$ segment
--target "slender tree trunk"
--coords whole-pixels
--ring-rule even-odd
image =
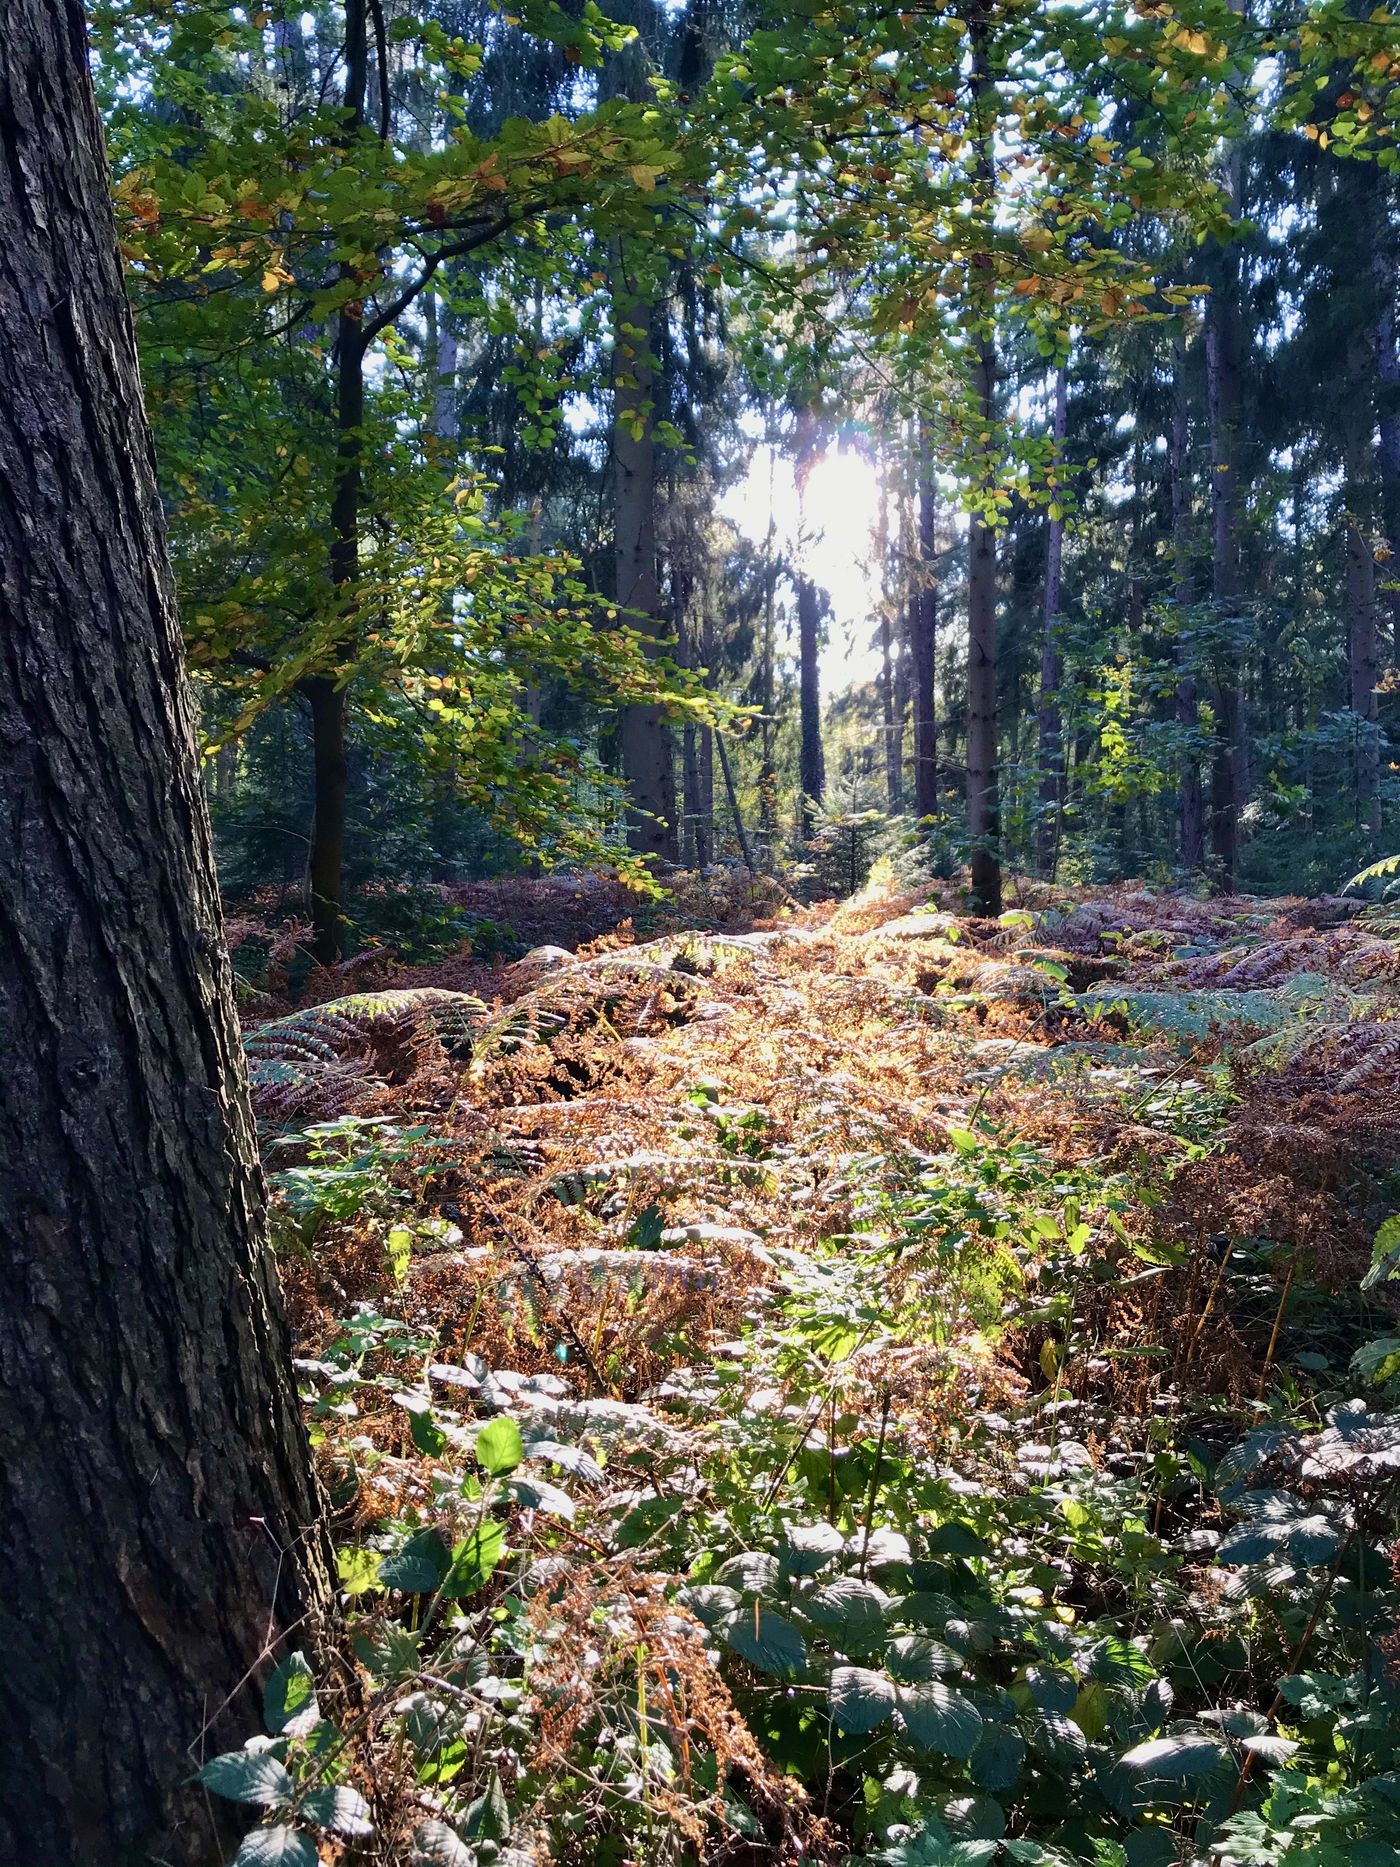
[[[1381,600],[1389,625],[1389,642],[1385,650],[1394,665],[1400,666],[1400,333],[1397,326],[1396,297],[1397,274],[1400,270],[1400,230],[1396,224],[1393,186],[1388,175],[1381,177],[1378,229],[1371,263],[1380,307],[1376,331],[1376,364],[1379,443],[1376,462],[1380,484],[1380,521],[1392,556],[1386,561],[1382,576]]]
[[[799,689],[800,735],[799,780],[801,791],[800,819],[803,838],[809,838],[813,832],[813,815],[809,804],[820,804],[826,787],[821,712],[819,658],[822,605],[820,590],[801,570],[796,578],[797,613],[799,638]],[[818,443],[818,416],[810,406],[798,411],[796,442],[799,489]],[[805,511],[801,528],[805,542],[807,531]]]
[[[938,781],[936,667],[938,620],[938,596],[936,555],[937,496],[934,472],[932,424],[922,420],[918,427],[916,476],[918,556],[909,606],[909,636],[913,723],[915,814],[921,820],[933,820],[938,814]]]
[[[1212,474],[1212,593],[1221,624],[1234,624],[1240,593],[1239,488],[1239,443],[1242,351],[1238,257],[1228,246],[1220,254],[1220,280],[1208,303],[1205,331]],[[1233,888],[1237,864],[1240,820],[1249,792],[1247,736],[1241,657],[1237,644],[1224,646],[1218,654],[1216,743],[1212,771],[1212,846],[1224,888]],[[1237,147],[1227,157],[1226,190],[1233,214],[1241,212],[1241,163]]]
[[[716,729],[713,736],[718,753],[725,787],[738,840],[745,864],[752,874],[757,872],[753,854],[746,829],[723,735]]]
[[[192,1864],[224,1858],[189,1774],[200,1755],[238,1744],[259,1725],[258,1665],[267,1638],[312,1643],[330,1614],[329,1553],[295,1393],[278,1281],[270,1252],[193,728],[80,9],[72,0],[10,0],[0,38],[0,780],[7,830],[0,842],[0,1112],[0,1608],[0,1860],[65,1867],[121,1867],[140,1858]]]
[[[1000,835],[998,723],[998,654],[996,601],[997,562],[995,533],[988,512],[979,506],[969,521],[968,625],[969,629],[967,786],[972,901],[979,914],[999,915],[1002,898]],[[997,190],[992,112],[995,96],[988,54],[985,18],[979,12],[970,20],[975,128],[979,154],[976,166],[986,239],[994,225]],[[976,320],[973,389],[979,427],[985,435],[994,431],[997,364],[994,333],[995,279],[990,252],[972,255]],[[988,443],[983,443],[977,490],[986,498],[992,491],[996,467]]]
[[[822,739],[819,658],[821,602],[819,588],[809,579],[801,575],[797,580],[797,603],[799,638],[799,682],[800,738],[799,779],[803,799],[801,807],[802,833],[805,839],[813,834],[813,815],[810,805],[821,803],[825,789],[825,769]]]
[[[765,572],[760,674],[761,756],[759,779],[759,828],[769,856],[777,829],[776,721],[775,711],[776,597],[779,570],[776,546],[776,522],[774,481],[776,456],[770,442],[769,519],[765,544]]]
[[[652,256],[635,241],[615,241],[611,261],[614,508],[616,598],[631,625],[652,638],[661,635],[661,593],[658,569],[657,492],[652,336],[656,315],[653,288],[644,276]],[[629,792],[628,837],[634,852],[666,862],[679,861],[674,748],[663,710],[656,704],[631,704],[622,709],[619,724],[620,767]],[[604,97],[646,101],[651,65],[641,32],[608,63],[601,86]]]
[[[1183,619],[1192,602],[1191,539],[1191,488],[1189,466],[1189,409],[1184,336],[1178,335],[1175,348],[1174,391],[1170,440],[1170,459],[1175,601],[1181,622],[1176,651],[1177,666],[1176,715],[1184,735],[1194,735],[1198,729],[1198,705],[1194,648]],[[1199,871],[1204,861],[1204,834],[1199,757],[1190,737],[1186,737],[1181,762],[1179,816],[1183,866],[1190,874]]]
[[[1357,820],[1373,838],[1381,829],[1379,737],[1377,733],[1379,662],[1375,564],[1371,533],[1373,478],[1373,442],[1371,386],[1374,374],[1371,333],[1357,333],[1351,338],[1343,445],[1346,562],[1347,568],[1349,703],[1359,722],[1355,760]]]
[[[1042,613],[1042,643],[1038,713],[1039,817],[1037,829],[1037,870],[1042,877],[1053,879],[1058,859],[1063,791],[1063,756],[1061,706],[1062,661],[1057,634],[1061,605],[1064,525],[1058,501],[1047,521],[1045,579]],[[1056,370],[1052,426],[1058,485],[1067,422],[1068,362]]]
[[[315,805],[308,876],[315,956],[326,966],[340,958],[343,938],[343,867],[348,791],[346,744],[348,703],[343,673],[336,669],[301,683],[311,708]],[[348,662],[354,647],[354,612],[358,587],[363,428],[365,413],[365,349],[359,312],[348,305],[339,312],[335,348],[336,392],[336,461],[330,520],[329,569],[345,632],[336,652]],[[345,11],[345,88],[346,134],[352,139],[362,126],[369,63],[366,0],[348,0]]]

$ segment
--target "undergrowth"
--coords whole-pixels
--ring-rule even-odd
[[[1392,924],[1325,904],[1032,891],[996,924],[875,885],[853,902],[724,930],[609,933],[593,951],[500,964],[471,1000],[409,973],[394,990],[287,1015],[250,1035],[307,1408],[335,1520],[350,1645],[337,1671],[282,1654],[266,1685],[268,1731],[200,1772],[207,1787],[258,1812],[242,1862],[721,1864],[812,1861],[895,1867],[1011,1862],[1116,1867],[1332,1867],[1400,1861],[1399,1577],[1400,1337],[1391,1279],[1400,1263],[1400,953]],[[310,1115],[274,1066],[306,1072]]]

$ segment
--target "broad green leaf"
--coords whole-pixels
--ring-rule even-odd
[[[288,1826],[277,1825],[254,1828],[244,1837],[234,1858],[233,1867],[317,1867],[317,1855],[315,1847],[307,1836]]]
[[[385,1587],[409,1594],[434,1594],[451,1566],[452,1558],[440,1533],[435,1528],[429,1527],[415,1532],[397,1553],[381,1562],[378,1579]]]
[[[801,1635],[791,1622],[759,1601],[748,1603],[725,1631],[725,1638],[732,1649],[760,1671],[780,1676],[787,1676],[799,1673],[806,1663],[806,1647]]]
[[[892,1716],[895,1702],[894,1684],[881,1674],[860,1667],[840,1666],[832,1671],[830,1686],[831,1719],[838,1730],[849,1735],[866,1735]]]
[[[960,1671],[963,1665],[962,1657],[950,1647],[927,1636],[905,1635],[892,1640],[887,1648],[886,1663],[889,1671],[898,1682],[912,1684]]]
[[[414,1850],[409,1867],[477,1867],[477,1856],[447,1824],[435,1820],[429,1820],[419,1824],[414,1834]]]
[[[1000,1727],[993,1727],[986,1730],[969,1758],[969,1772],[973,1782],[981,1788],[1004,1793],[1014,1788],[1018,1780],[1026,1752],[1025,1742],[1016,1732]]]
[[[196,1774],[196,1781],[224,1799],[267,1807],[285,1802],[290,1799],[293,1789],[292,1780],[281,1760],[268,1753],[247,1750],[222,1754],[206,1762]]]
[[[488,1518],[483,1520],[453,1551],[451,1563],[441,1585],[442,1594],[449,1599],[463,1599],[472,1596],[483,1587],[498,1565],[504,1552],[504,1528],[497,1520]]]
[[[346,1786],[324,1786],[313,1790],[300,1801],[299,1812],[304,1819],[343,1838],[354,1839],[366,1837],[373,1832],[367,1801],[358,1791]]]
[[[1202,1734],[1189,1733],[1150,1740],[1134,1747],[1121,1758],[1124,1766],[1143,1775],[1175,1780],[1191,1778],[1206,1773],[1225,1759],[1227,1752],[1218,1741]]]
[[[920,1748],[960,1760],[971,1757],[983,1730],[982,1716],[970,1701],[936,1679],[896,1688],[896,1703],[910,1740]]]
[[[475,1445],[475,1456],[482,1468],[493,1476],[499,1476],[513,1471],[525,1456],[519,1425],[512,1419],[502,1417],[492,1421],[479,1432]]]
[[[280,1735],[290,1724],[308,1714],[314,1719],[318,1712],[315,1679],[309,1663],[302,1652],[296,1651],[286,1657],[270,1674],[263,1688],[263,1711],[267,1729],[274,1735]]]

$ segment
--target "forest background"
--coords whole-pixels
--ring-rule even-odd
[[[800,863],[857,881],[878,852],[945,874],[971,859],[976,900],[997,906],[1002,863],[1072,882],[1128,873],[1256,887],[1333,885],[1379,852],[1397,793],[1386,733],[1400,612],[1390,541],[1400,527],[1400,364],[1396,332],[1395,27],[1346,5],[905,8],[646,6],[622,10],[381,5],[253,10],[166,1],[96,9],[96,61],[189,655],[197,677],[225,888],[311,909],[320,959],[449,911],[417,887],[566,862]],[[845,665],[868,677],[822,692],[839,652],[828,591],[845,562]]]

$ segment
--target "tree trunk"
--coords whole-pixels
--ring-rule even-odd
[[[1371,534],[1373,478],[1372,379],[1373,358],[1370,332],[1356,332],[1351,340],[1344,412],[1343,454],[1347,583],[1349,705],[1358,718],[1355,771],[1358,822],[1373,838],[1381,831],[1379,735],[1377,731],[1379,664],[1375,563]]]
[[[7,830],[0,848],[0,1424],[0,1652],[0,1859],[104,1867],[150,1857],[181,1863],[221,1858],[202,1795],[186,1787],[194,1760],[241,1741],[260,1726],[256,1668],[267,1639],[313,1644],[330,1611],[330,1556],[292,1379],[279,1286],[270,1251],[176,617],[78,4],[9,0],[0,46],[0,698],[0,785]]]
[[[1063,759],[1061,705],[1062,660],[1056,632],[1061,608],[1064,519],[1058,515],[1058,483],[1056,509],[1047,520],[1045,580],[1042,613],[1042,645],[1038,712],[1039,818],[1037,829],[1037,869],[1042,878],[1054,877],[1058,859],[1063,785]],[[1067,418],[1068,362],[1056,371],[1052,428],[1057,474],[1065,440]]]
[[[346,757],[347,693],[338,671],[310,678],[300,684],[311,706],[315,803],[309,863],[309,892],[315,957],[324,966],[340,958],[343,940],[343,864],[348,792]],[[357,599],[363,436],[365,413],[365,349],[359,313],[347,306],[338,314],[335,350],[336,392],[336,461],[330,520],[329,568],[336,602],[340,606],[345,633],[336,652],[348,660],[353,651],[353,611]],[[347,137],[362,127],[368,68],[367,10],[363,0],[350,0],[345,9],[345,93]]]
[[[1212,470],[1212,593],[1221,624],[1233,624],[1240,594],[1238,460],[1242,355],[1238,259],[1228,246],[1220,254],[1220,279],[1208,302],[1205,331]],[[1233,887],[1237,863],[1239,823],[1249,790],[1245,710],[1239,649],[1231,643],[1218,652],[1216,699],[1217,727],[1212,774],[1212,844],[1223,887]],[[1241,161],[1237,147],[1227,156],[1226,190],[1233,215],[1241,211]]]
[[[795,579],[799,644],[799,707],[800,721],[799,782],[801,791],[800,820],[802,837],[810,839],[814,826],[812,804],[820,804],[826,787],[821,712],[819,656],[822,603],[820,590],[801,570]],[[798,411],[795,448],[800,500],[802,483],[818,444],[818,418],[814,408],[804,407]],[[804,544],[808,540],[805,510],[800,528]]]
[[[998,653],[996,607],[996,542],[989,511],[980,504],[969,521],[968,625],[969,629],[967,782],[972,900],[977,912],[991,917],[1000,913],[1002,896],[998,756]],[[996,357],[994,329],[995,279],[991,252],[974,253],[972,266],[976,320],[973,390],[981,432],[990,436],[995,418]],[[983,16],[979,11],[971,21],[974,114],[978,149],[977,172],[987,239],[994,222],[997,192],[992,114],[995,101]],[[977,492],[988,501],[994,488],[995,464],[988,442],[981,442]]]
[[[777,828],[776,718],[775,714],[776,600],[779,566],[776,544],[775,479],[776,450],[769,439],[769,517],[765,545],[764,605],[762,631],[760,679],[761,745],[759,780],[759,829],[765,850],[765,859],[771,861]]]
[[[909,610],[909,627],[914,749],[915,813],[920,820],[936,818],[938,811],[938,780],[936,694],[936,657],[938,622],[938,598],[936,556],[936,492],[931,425],[923,420],[918,431],[917,496],[918,559]]]
[[[1192,602],[1191,544],[1191,491],[1189,471],[1189,416],[1185,340],[1178,334],[1175,349],[1174,395],[1169,446],[1174,566],[1174,594],[1178,617],[1176,715],[1184,735],[1194,735],[1198,729],[1198,704],[1194,647],[1183,619]],[[1190,874],[1199,871],[1204,861],[1204,834],[1199,757],[1189,736],[1183,748],[1180,776],[1180,802],[1179,815],[1183,866]]]
[[[1381,598],[1390,626],[1387,652],[1394,665],[1400,666],[1400,334],[1397,330],[1396,279],[1400,264],[1400,230],[1396,226],[1392,184],[1387,176],[1381,176],[1379,222],[1371,261],[1380,305],[1376,331],[1376,364],[1379,444],[1376,462],[1379,474],[1381,523],[1391,554],[1383,570]]]
[[[614,465],[616,597],[630,625],[650,635],[657,633],[660,604],[656,527],[656,471],[652,405],[653,373],[650,351],[651,303],[629,286],[627,255],[617,252],[613,274],[614,355]],[[679,858],[672,738],[661,708],[656,704],[631,704],[622,709],[620,724],[621,769],[629,790],[628,835],[634,851],[672,863]]]

